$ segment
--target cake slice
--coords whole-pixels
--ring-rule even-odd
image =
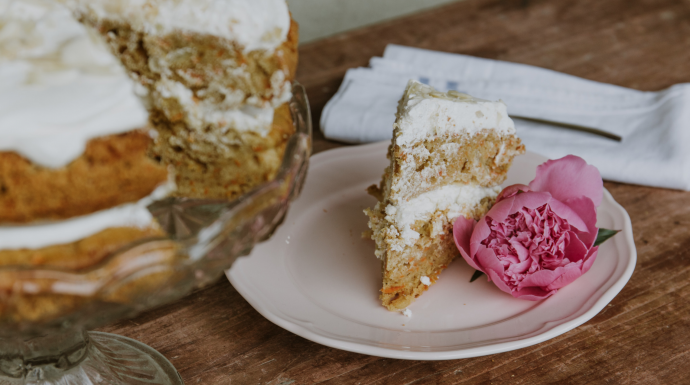
[[[376,243],[376,256],[382,260],[383,283],[380,298],[384,306],[392,311],[403,310],[437,280],[440,273],[459,255],[452,238],[452,224],[459,215],[478,220],[492,205],[514,157],[524,151],[504,103],[478,99],[456,91],[438,92],[433,87],[411,80],[399,102],[392,140],[388,153],[390,165],[385,169],[380,186],[371,186],[369,192],[380,201],[372,208],[364,211],[369,217],[370,236]]]

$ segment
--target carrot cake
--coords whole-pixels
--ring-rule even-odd
[[[116,258],[108,265],[98,265],[103,259],[144,238],[160,236],[164,233],[146,207],[154,201],[172,195],[199,198],[235,198],[275,176],[294,127],[288,104],[297,61],[297,27],[290,17],[285,0],[0,0],[0,266],[43,266],[75,271],[104,266],[103,271],[119,271]],[[0,287],[0,317],[23,321],[60,317],[91,300],[130,301],[138,294],[131,293],[122,298],[88,298],[88,294],[43,295],[32,285],[16,285],[19,278],[5,272]],[[165,258],[177,258],[176,244],[163,240]],[[136,247],[118,255],[126,260],[139,254]],[[148,274],[136,288],[157,285]],[[158,278],[168,280],[165,272]]]
[[[291,86],[297,63],[297,26],[291,19],[285,0],[188,0],[166,1],[116,0],[66,0],[80,20],[104,37],[113,54],[118,57],[133,79],[151,114],[151,122],[158,134],[153,152],[165,164],[174,165],[178,195],[214,198],[235,198],[249,189],[275,177],[288,138],[294,131],[286,103],[291,99]]]
[[[380,298],[385,307],[393,311],[403,310],[437,280],[440,273],[459,255],[452,238],[452,224],[459,215],[478,220],[492,205],[514,157],[524,151],[504,103],[478,99],[456,91],[442,93],[427,85],[411,80],[399,102],[391,145],[387,154],[391,164],[385,169],[380,186],[372,186],[369,190],[379,201],[374,208],[364,210],[369,217],[370,236],[376,243],[376,256],[381,259],[383,280]]]
[[[163,234],[145,206],[168,195],[202,198],[235,198],[276,175],[288,138],[295,131],[288,105],[297,61],[297,25],[292,21],[285,0],[164,0],[153,2],[134,0],[0,0],[0,265],[25,263],[66,267],[84,267],[136,239]]]

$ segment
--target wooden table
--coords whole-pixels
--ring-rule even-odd
[[[630,282],[600,314],[578,328],[539,345],[497,355],[469,359],[434,362],[392,360],[346,352],[318,345],[277,327],[257,313],[224,279],[183,299],[130,320],[102,328],[147,343],[171,360],[187,384],[420,384],[455,383],[540,384],[545,383],[690,384],[690,248],[690,193],[606,182],[605,186],[631,215],[639,262]],[[658,90],[679,82],[690,82],[690,0],[561,0],[470,0],[351,32],[300,47],[299,81],[306,86],[312,105],[315,125],[314,150],[318,152],[343,145],[325,140],[317,128],[323,104],[334,94],[348,68],[367,65],[369,57],[381,55],[387,43],[393,43],[530,64],[587,78],[642,90]]]

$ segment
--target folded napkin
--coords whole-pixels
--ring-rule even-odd
[[[599,168],[604,179],[626,183],[690,190],[690,84],[679,84],[658,92],[644,92],[592,81],[532,66],[393,45],[388,45],[382,58],[376,57],[371,59],[369,68],[356,68],[348,71],[338,91],[325,107],[321,119],[321,128],[326,138],[352,143],[390,140],[398,101],[409,79],[416,79],[441,91],[456,90],[484,99],[505,101],[510,115],[541,119],[590,127],[620,136],[621,142],[590,133],[515,118],[517,133],[529,150],[554,159],[570,154],[577,155]]]

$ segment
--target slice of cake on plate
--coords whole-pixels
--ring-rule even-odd
[[[411,80],[399,102],[392,140],[388,153],[390,165],[385,169],[380,186],[372,186],[369,190],[379,201],[374,208],[365,210],[370,219],[371,237],[376,243],[376,256],[382,260],[383,285],[380,298],[384,306],[392,311],[404,309],[438,279],[439,274],[459,255],[452,238],[452,224],[459,215],[478,220],[492,205],[514,157],[524,151],[504,103],[478,99],[456,91],[438,92],[433,87]]]

